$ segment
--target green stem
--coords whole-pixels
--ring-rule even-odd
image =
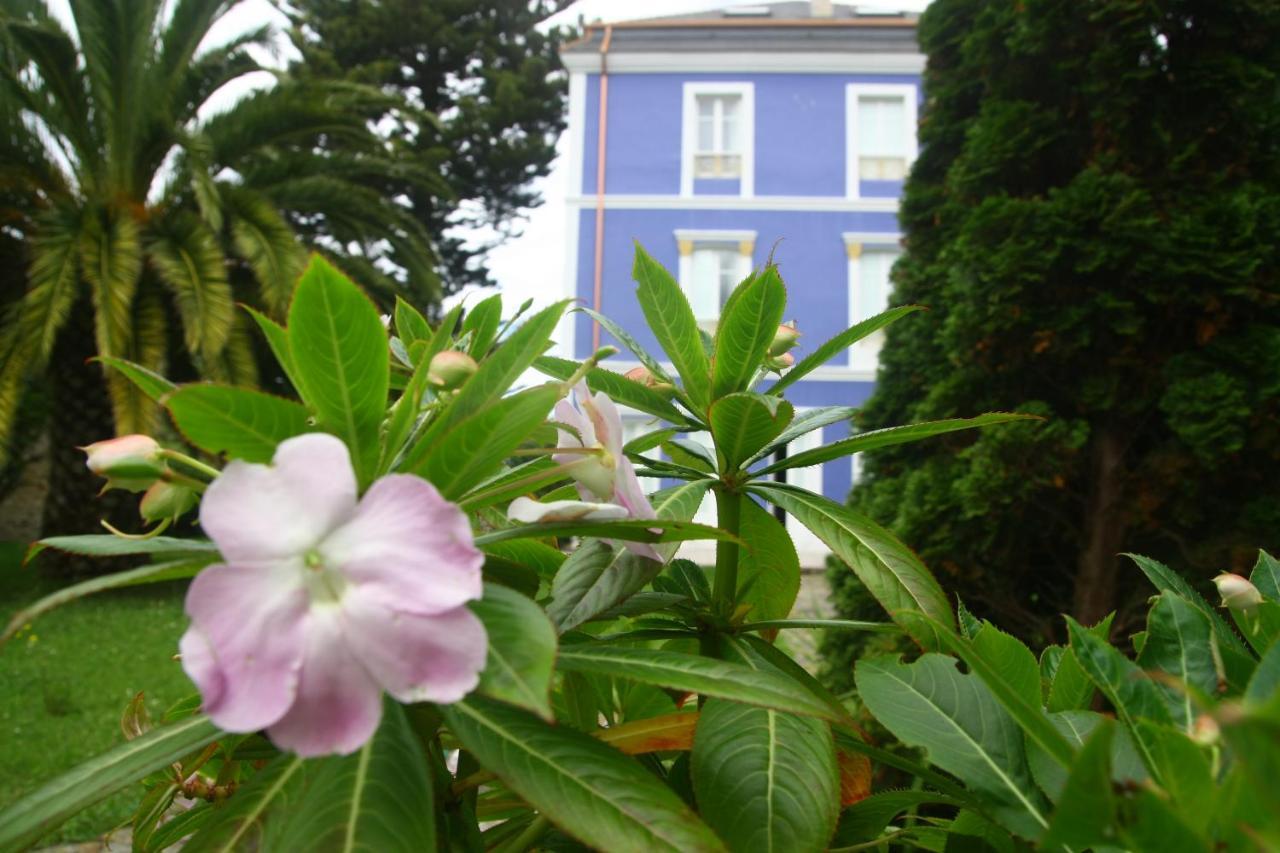
[[[727,618],[732,615],[736,602],[739,552],[738,537],[740,529],[742,494],[726,489],[717,489],[715,493],[717,502],[717,526],[735,537],[731,540],[717,540],[716,559],[712,599],[713,609]]]
[[[549,826],[549,822],[546,817],[539,815],[526,829],[508,843],[498,848],[496,853],[522,853],[536,843],[547,830]]]
[[[222,472],[179,451],[163,448],[159,452],[160,456],[178,463],[192,470],[207,476],[215,480]]]
[[[738,631],[745,632],[772,629],[819,629],[864,631],[876,633],[902,633],[902,629],[896,624],[853,620],[827,619],[797,619],[770,620],[748,623],[739,626]]]

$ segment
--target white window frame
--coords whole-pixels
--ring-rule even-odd
[[[801,558],[802,565],[808,565],[816,555],[829,553],[829,548],[814,534],[789,513],[786,516],[785,526],[792,539]],[[787,482],[794,485],[802,475],[808,480],[807,486],[817,486],[809,490],[821,495],[825,491],[826,469],[827,462],[801,469],[786,469]],[[822,427],[792,439],[787,448],[789,457],[824,445],[826,427]],[[814,408],[797,406],[794,411],[796,416]],[[806,556],[810,558],[807,563]]]
[[[843,232],[842,237],[846,247],[848,288],[847,293],[847,323],[849,328],[864,319],[858,315],[859,296],[861,291],[861,258],[864,251],[895,251],[900,258],[903,251],[901,244],[901,234],[892,232]],[[879,338],[865,338],[848,349],[848,364],[851,369],[874,371],[878,365]],[[859,363],[854,350],[862,346],[862,352],[869,352],[870,344],[876,344],[869,363]]]
[[[906,151],[906,167],[908,171],[918,154],[917,124],[918,110],[918,86],[911,84],[875,84],[855,83],[846,85],[846,198],[860,198],[860,177],[858,141],[858,103],[860,97],[903,97],[905,105],[905,119],[908,132],[908,141]]]
[[[688,197],[694,196],[694,156],[697,150],[698,117],[697,110],[697,97],[701,95],[736,95],[741,97],[743,146],[741,156],[741,175],[739,181],[740,197],[750,197],[754,195],[754,84],[745,82],[685,82],[683,88],[681,170],[681,196]]]
[[[694,276],[694,260],[693,255],[698,249],[699,244],[734,244],[738,249],[738,273],[736,277],[739,282],[752,271],[752,254],[741,252],[742,243],[750,243],[753,251],[757,233],[753,230],[708,230],[676,229],[674,233],[677,241],[677,245],[687,242],[693,245],[689,253],[679,252],[678,280],[682,290],[687,296],[691,296]]]

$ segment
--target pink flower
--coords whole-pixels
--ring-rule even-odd
[[[201,525],[218,546],[225,563],[208,567],[192,582],[185,604],[192,624],[181,640],[182,665],[201,691],[204,711],[224,731],[247,732],[265,728],[275,744],[305,756],[353,752],[369,739],[379,723],[383,690],[402,702],[454,702],[475,688],[486,658],[487,637],[482,624],[464,604],[481,596],[481,553],[476,549],[466,515],[425,481],[411,475],[390,475],[377,480],[358,502],[355,476],[345,444],[328,434],[312,433],[281,442],[271,466],[233,461],[207,489],[200,508]]]
[[[566,465],[584,501],[599,500],[616,504],[626,509],[629,517],[635,519],[653,519],[656,514],[641,487],[633,466],[622,451],[623,442],[621,417],[612,400],[601,391],[591,396],[585,382],[580,382],[574,389],[575,405],[567,400],[560,400],[555,407],[555,419],[577,430],[577,437],[565,429],[559,431],[558,447],[563,449],[586,448],[596,452],[555,454],[552,458],[559,464]],[[642,543],[629,542],[624,545],[638,555],[662,561],[661,556],[652,546]]]
[[[507,516],[510,520],[525,523],[549,523],[554,522],[614,520],[628,517],[628,511],[617,504],[585,502],[565,500],[541,502],[525,497],[518,497],[509,504]]]

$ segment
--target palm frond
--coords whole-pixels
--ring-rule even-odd
[[[28,351],[35,364],[43,365],[51,354],[57,335],[66,322],[78,292],[81,221],[78,210],[58,210],[40,218],[38,232],[31,241],[32,261],[28,272],[29,290],[15,308],[16,315],[12,325],[16,330],[19,346]]]
[[[219,246],[217,236],[196,214],[186,211],[176,211],[149,223],[146,253],[159,278],[172,293],[183,328],[184,343],[199,367],[218,358],[228,339],[234,320],[234,300],[227,277],[226,260]]]
[[[269,314],[282,319],[287,310],[296,281],[301,273],[305,257],[293,232],[280,214],[265,197],[244,188],[227,187],[222,194],[230,219],[230,228],[236,253],[248,263],[258,283],[262,301]]]
[[[168,318],[162,297],[153,286],[142,289],[134,302],[131,326],[132,334],[124,358],[162,374],[166,373],[166,355],[168,348]],[[142,433],[154,435],[161,422],[161,410],[142,390],[118,372],[103,368],[115,418],[117,434]]]
[[[95,334],[97,350],[100,355],[112,355],[129,358],[133,347],[134,301],[142,269],[143,255],[139,225],[131,216],[121,211],[98,210],[87,216],[81,233],[80,254],[82,275],[90,287],[95,313]],[[138,422],[138,407],[132,393],[116,382],[109,382],[113,410],[119,430]]]
[[[247,316],[242,312],[236,316],[226,345],[218,357],[209,363],[205,372],[208,377],[220,382],[249,387],[256,385],[258,380],[258,368],[253,346],[253,335],[248,325]]]

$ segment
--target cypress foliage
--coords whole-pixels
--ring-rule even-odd
[[[919,36],[928,60],[920,135],[922,151],[906,186],[901,215],[907,251],[894,270],[895,304],[923,303],[933,310],[889,329],[877,389],[862,415],[862,428],[997,410],[1034,411],[1047,420],[889,449],[870,455],[852,501],[910,543],[971,609],[1026,637],[1061,639],[1061,612],[1092,622],[1119,608],[1118,630],[1141,588],[1121,551],[1157,555],[1198,581],[1217,571],[1245,568],[1260,547],[1280,547],[1280,111],[1280,5],[1274,0],[1021,0],[936,0],[920,19]],[[831,574],[842,611],[858,613],[865,595],[842,566]],[[825,648],[833,673],[848,673],[849,638],[835,636]]]

